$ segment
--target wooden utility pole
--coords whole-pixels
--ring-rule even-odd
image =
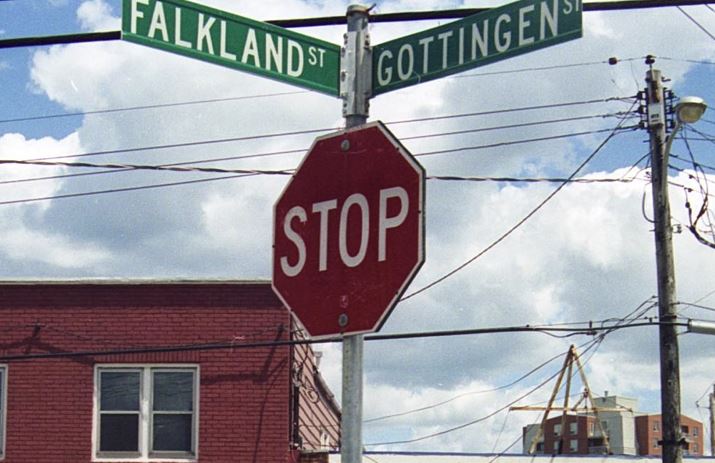
[[[652,65],[646,76],[647,88],[647,110],[651,155],[651,171],[657,274],[659,322],[661,402],[661,411],[663,428],[662,457],[663,463],[682,463],[682,446],[680,423],[680,385],[678,341],[676,327],[673,323],[676,319],[675,302],[675,284],[671,218],[668,190],[668,153],[666,149],[666,109],[661,72],[652,68],[654,59],[649,57],[647,64]]]

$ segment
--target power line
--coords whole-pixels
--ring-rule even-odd
[[[78,162],[44,161],[0,159],[0,164],[56,166],[111,169],[126,170],[145,170],[164,171],[187,172],[216,173],[230,173],[249,174],[272,175],[293,175],[293,170],[259,170],[237,169],[226,169],[210,167],[181,166],[163,165],[118,164],[102,164]]]
[[[74,198],[106,194],[153,189],[168,187],[205,183],[213,181],[234,179],[239,178],[252,176],[258,174],[241,174],[237,175],[199,179],[184,181],[163,183],[129,187],[100,190],[86,192],[72,193],[49,196],[12,200],[0,201],[0,206],[45,201],[50,200]]]
[[[603,119],[611,117],[621,117],[629,115],[623,112],[611,113],[593,115],[579,116],[538,121],[513,124],[497,126],[475,128],[455,131],[417,135],[404,137],[400,137],[401,141],[440,137],[445,136],[450,136],[477,133],[487,131],[529,127],[542,125],[546,125],[595,119]]]
[[[682,62],[695,64],[708,65],[715,65],[715,61],[703,60],[687,59],[681,58],[677,58],[658,56],[657,58],[659,59],[673,61],[678,62]]]
[[[465,268],[503,241],[532,217],[569,183],[563,182],[534,208],[514,225],[489,245],[474,256],[452,270],[425,286],[403,297],[402,301],[409,299],[432,288]],[[574,178],[601,150],[619,131],[620,123],[589,156],[578,166],[568,178],[569,181]]]
[[[714,307],[710,307],[694,303],[680,302],[679,301],[678,305],[683,305],[689,307],[698,308],[704,310],[715,312],[715,308]]]
[[[0,40],[0,49],[5,48],[58,45],[78,43],[113,41],[121,39],[121,31],[105,31],[101,32],[80,33],[46,36],[24,37]],[[463,8],[457,9],[434,11],[420,11],[376,14],[370,15],[370,23],[383,23],[430,20],[459,19],[490,10],[490,8]],[[700,0],[623,0],[619,1],[593,2],[584,2],[582,6],[584,12],[599,11],[610,11],[696,5],[711,2]],[[346,22],[345,16],[332,16],[328,17],[288,19],[268,20],[264,22],[281,27],[292,28],[327,26],[344,26]]]
[[[343,342],[343,336],[315,340],[317,339],[274,340],[250,342],[237,342],[236,340],[167,346],[155,346],[105,350],[94,350],[70,352],[57,352],[11,355],[0,356],[0,361],[18,361],[57,358],[66,358],[96,356],[108,356],[134,354],[159,353],[218,350],[225,349],[241,349],[305,345],[339,343]],[[538,333],[543,334],[560,333],[569,333],[573,335],[593,335],[598,332],[608,333],[618,329],[651,326],[666,324],[674,326],[687,327],[687,322],[661,322],[650,321],[639,323],[635,323],[625,326],[594,326],[586,329],[580,328],[567,328],[528,326],[514,326],[457,330],[365,335],[365,341],[382,341],[445,337],[508,333]]]
[[[9,123],[25,122],[59,118],[106,114],[124,112],[166,108],[223,102],[266,98],[302,94],[308,94],[311,92],[305,91],[293,91],[289,92],[282,92],[241,96],[196,100],[181,102],[134,106],[118,108],[101,109],[95,110],[77,112],[59,113],[37,116],[30,116],[5,119],[0,120],[0,124]]]
[[[41,161],[59,159],[118,154],[141,151],[169,149],[235,142],[250,141],[290,136],[313,134],[338,130],[339,128],[334,127],[330,128],[307,129],[294,131],[278,132],[265,134],[204,140],[177,143],[153,145],[137,147],[95,151],[93,152],[48,156],[32,159]],[[417,118],[385,122],[388,126],[400,124],[427,122],[450,119],[482,116],[543,109],[548,109],[592,104],[616,101],[630,100],[634,97],[608,97],[610,98],[554,103],[550,104],[509,108],[484,111]],[[252,155],[257,158],[262,155]],[[273,155],[273,152],[265,155]]]
[[[399,120],[386,122],[387,125],[395,125],[408,123],[425,122],[433,122],[433,121],[467,117],[482,116],[534,110],[563,108],[564,107],[586,105],[615,102],[632,102],[635,98],[633,95],[626,97],[613,97],[575,101],[545,104],[503,109],[490,110],[456,114]]]
[[[100,190],[12,200],[0,201],[0,206],[44,201],[49,200],[74,198],[97,195],[136,191],[211,182],[213,181],[233,179],[265,174],[276,175],[291,175],[289,170],[270,171],[235,169],[203,168],[196,167],[188,168],[181,168],[168,166],[146,165],[74,163],[68,162],[55,162],[26,160],[0,160],[0,164],[6,163],[33,165],[61,165],[79,167],[88,167],[105,168],[113,166],[118,171],[149,170],[161,171],[166,170],[174,170],[188,172],[239,173],[234,175],[185,181],[173,182]],[[611,130],[611,134],[607,140],[617,133],[618,128],[555,136],[477,146],[465,147],[418,154],[414,157],[497,147],[530,142],[577,136]],[[595,183],[595,181],[574,181],[577,171],[559,185],[554,194],[566,185],[572,183]],[[475,177],[464,177],[463,181],[506,181],[495,178],[486,177],[480,180]],[[551,182],[551,179],[535,179],[540,182]],[[610,179],[603,179],[598,182],[614,182]],[[493,243],[493,245],[484,250],[483,253],[487,251],[498,243]],[[518,181],[531,181],[524,179],[514,179]],[[407,295],[403,300],[414,295]],[[534,213],[542,206],[538,206]],[[525,222],[529,217],[527,216],[523,221]],[[456,180],[457,176],[450,179]],[[106,173],[110,171],[102,171]],[[550,195],[546,200],[550,199]]]
[[[291,91],[262,94],[246,95],[208,99],[191,100],[179,102],[161,103],[155,104],[102,109],[64,113],[60,113],[0,119],[0,124],[8,123],[27,122],[49,119],[95,115],[168,108],[225,102],[266,98],[303,94],[312,94],[308,91]],[[550,66],[541,68],[531,68],[475,74],[467,74],[451,77],[474,77],[503,74],[533,70],[555,69],[589,65],[599,63],[607,63],[608,61],[577,63]],[[563,104],[563,106],[611,101],[622,101],[633,97],[613,97],[613,98]],[[540,109],[540,106],[533,109]],[[637,58],[628,58],[632,60]],[[533,108],[524,108],[524,110]]]
[[[715,36],[711,33],[703,26],[697,21],[680,6],[677,6],[678,10],[684,15],[701,30],[707,34],[711,39],[715,40]]]
[[[467,146],[463,147],[439,150],[414,154],[415,157],[421,157],[459,152],[464,151],[471,151],[501,147],[527,143],[546,141],[582,136],[610,132],[614,135],[626,131],[640,129],[639,125],[611,128],[561,134],[513,141],[499,142],[485,145]]]
[[[545,361],[516,380],[508,384],[489,389],[463,393],[442,401],[421,407],[401,412],[364,420],[364,423],[371,423],[399,417],[432,409],[445,405],[466,396],[489,393],[494,392],[511,387],[525,379],[555,360],[560,358],[564,355],[560,353]]]
[[[304,153],[307,149],[296,149],[292,150],[286,150],[251,154],[227,157],[216,158],[166,164],[159,166],[176,166],[214,162],[219,162],[252,158],[257,157],[263,157],[290,154]],[[13,179],[0,181],[0,185],[5,184],[10,184],[49,180],[63,179],[68,178],[97,175],[134,171],[130,168],[124,169],[114,169],[99,171],[67,174],[48,176]],[[59,156],[54,159],[62,158],[65,156]]]
[[[525,398],[531,395],[540,389],[554,379],[561,373],[561,368],[545,380],[516,399],[486,415],[462,424],[430,434],[410,439],[394,441],[371,443],[363,444],[366,446],[378,446],[404,444],[413,443],[430,439],[460,430],[477,424],[495,416],[499,413],[509,408]]]
[[[453,181],[476,182],[492,182],[515,183],[560,183],[583,184],[608,183],[632,183],[637,177],[623,178],[575,178],[571,179],[563,177],[548,178],[544,177],[527,178],[523,177],[480,177],[435,175],[437,176],[426,176],[427,180]]]
[[[457,426],[443,430],[427,435],[405,440],[388,442],[383,442],[364,445],[368,446],[393,445],[411,443],[422,441],[460,430],[481,422],[485,421],[515,404],[524,398],[532,394],[542,387],[561,373],[561,369],[553,375],[517,399],[487,415]],[[619,320],[614,326],[609,328],[599,335],[599,337],[584,344],[580,347],[587,346],[584,351],[584,354],[594,347],[598,349],[605,336],[617,329],[638,325],[638,323],[631,322],[625,325],[621,325],[628,322],[628,318],[640,310],[635,319],[637,320],[640,316],[657,305],[652,302],[653,298],[649,298],[632,311],[627,315]],[[647,304],[651,301],[650,305]]]
[[[250,141],[273,138],[308,134],[315,133],[326,132],[336,129],[328,128],[322,129],[312,129],[297,131],[282,132],[266,134],[224,138],[166,144],[127,148],[123,148],[90,152],[61,155],[56,155],[32,159],[32,161],[43,161],[59,159],[74,158],[115,154],[121,154],[142,151],[172,149],[176,148],[202,146],[216,144]],[[270,156],[274,153],[268,153],[260,156]],[[304,148],[298,151],[305,151]],[[252,155],[253,158],[259,155]],[[286,152],[280,152],[281,155]]]
[[[252,173],[290,175],[294,170],[262,170],[228,169],[213,167],[198,167],[185,165],[192,163],[205,163],[209,160],[159,165],[150,165],[109,163],[103,164],[82,162],[58,161],[53,160],[74,156],[69,155],[55,156],[28,160],[16,159],[0,159],[0,164],[81,167],[126,170],[148,170],[190,172],[231,173]],[[589,131],[568,133],[544,137],[533,138],[488,144],[462,147],[419,153],[413,155],[417,157],[492,148],[518,144],[528,143],[581,136],[612,131],[612,128]],[[493,127],[453,132],[440,133],[418,136],[417,138],[437,137],[468,133],[473,131],[492,130],[517,127],[521,125],[509,125],[511,126]],[[106,151],[81,154],[74,157],[104,154],[109,153]],[[230,158],[222,158],[222,160],[246,159],[243,155]],[[621,130],[629,130],[639,126],[621,128]],[[290,152],[301,151],[305,150],[291,150]],[[526,127],[532,123],[522,124]],[[12,183],[17,183],[17,180],[11,180]],[[219,143],[226,140],[215,141]],[[268,153],[272,156],[276,153]],[[403,139],[410,139],[410,136]],[[286,154],[284,150],[281,154]]]
[[[525,379],[555,360],[564,355],[560,353],[545,361],[517,379],[510,383],[490,389],[463,393],[442,401],[421,407],[401,412],[364,420],[364,423],[370,423],[404,416],[424,411],[445,405],[466,396],[494,392],[512,387]],[[655,302],[655,297],[650,297],[643,302],[626,316],[618,319],[609,319],[601,321],[602,324],[613,321],[619,324],[628,321],[633,324],[648,311],[657,306]],[[571,322],[560,324],[539,325],[540,327],[553,326],[563,326],[586,325],[591,328],[594,324],[594,321],[586,322]],[[590,341],[578,347],[580,349],[592,342]]]

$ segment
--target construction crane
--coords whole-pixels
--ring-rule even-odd
[[[571,345],[568,351],[549,401],[545,407],[535,406],[513,406],[509,410],[545,411],[536,434],[530,444],[528,453],[533,454],[539,441],[544,434],[544,428],[551,411],[562,411],[561,430],[566,428],[566,417],[569,412],[584,414],[593,414],[597,425],[603,439],[603,443],[607,453],[611,455],[611,450],[609,440],[598,414],[600,412],[630,410],[624,407],[612,408],[595,406],[589,385],[586,376],[575,347]],[[570,406],[569,400],[574,363],[577,368],[584,387],[582,396],[574,405]],[[565,375],[566,379],[565,392],[563,407],[553,406]],[[559,438],[558,453],[562,453],[564,445],[564,431]]]

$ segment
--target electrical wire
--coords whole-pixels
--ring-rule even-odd
[[[22,361],[43,359],[109,356],[135,354],[201,351],[259,348],[336,343],[340,343],[344,340],[342,336],[338,336],[331,338],[315,339],[274,340],[250,342],[243,342],[235,340],[166,346],[151,346],[106,350],[96,350],[65,352],[36,353],[0,356],[0,361]],[[649,321],[620,326],[610,326],[592,327],[587,329],[573,328],[543,328],[531,326],[515,326],[442,331],[382,334],[365,335],[364,341],[383,341],[440,337],[467,336],[488,334],[511,333],[529,333],[550,334],[554,332],[566,332],[591,336],[597,333],[598,338],[619,329],[663,325],[687,327],[687,322],[657,322]]]
[[[699,405],[699,401],[703,399],[706,395],[711,392],[712,388],[712,387],[715,383],[710,383],[704,392],[695,402],[698,407]]]
[[[488,463],[493,463],[497,460],[503,456],[517,444],[522,440],[522,436],[518,436],[512,443],[490,459]]]
[[[715,307],[711,307],[698,304],[694,303],[680,302],[678,302],[679,305],[696,308],[713,312],[715,312]]]
[[[506,114],[514,112],[530,111],[535,110],[564,108],[564,107],[588,105],[615,102],[631,102],[637,98],[634,96],[626,97],[613,97],[566,102],[546,104],[503,109],[490,110],[457,114],[406,119],[386,122],[388,126],[408,123],[425,122],[429,122],[459,118],[500,114]]]
[[[506,427],[506,424],[510,415],[511,411],[512,410],[508,410],[506,414],[502,423],[502,425],[493,445],[492,449],[492,453],[496,452],[496,448],[501,437]],[[512,444],[511,446],[506,449],[508,450],[512,446],[516,444]]]
[[[415,157],[423,157],[436,155],[449,154],[466,151],[472,151],[510,146],[521,144],[555,140],[604,133],[610,133],[613,135],[627,131],[635,130],[641,127],[637,125],[631,126],[610,128],[587,131],[562,134],[541,137],[537,137],[528,139],[493,143],[484,145],[466,146],[462,147],[438,150],[414,154]]]
[[[715,289],[707,293],[703,296],[694,301],[694,303],[698,303],[702,301],[715,294]]]
[[[677,58],[658,56],[657,58],[659,59],[672,61],[677,62],[682,62],[694,64],[709,65],[715,65],[715,61],[701,60],[691,59]]]
[[[690,160],[683,158],[675,154],[671,153],[670,154],[669,158],[674,158],[680,161],[685,162],[690,162],[690,163],[694,168],[698,167],[715,171],[715,166],[713,166],[694,161],[692,159]],[[681,169],[682,172],[686,169]]]
[[[657,302],[654,302],[655,297],[650,297],[643,302],[627,315],[617,320],[614,326],[607,328],[594,339],[582,344],[578,349],[585,348],[581,354],[584,355],[594,348],[594,354],[603,341],[606,335],[620,328],[629,327],[641,325],[635,321],[640,319],[643,315],[657,306]],[[488,415],[458,426],[454,427],[425,436],[407,440],[369,444],[364,444],[370,446],[391,445],[418,442],[459,430],[490,418],[516,403],[523,398],[531,394],[556,377],[560,373],[560,369],[552,376],[522,397]],[[559,354],[536,368],[535,370],[541,369],[556,358],[564,356],[560,352]],[[533,371],[523,376],[517,382],[529,376]],[[583,362],[584,367],[593,355]],[[451,400],[442,402],[442,404],[450,402]],[[606,321],[601,322],[605,325]]]
[[[697,21],[680,6],[677,6],[677,9],[684,15],[694,24],[701,30],[707,34],[711,39],[715,40],[715,36],[711,33],[702,25]]]
[[[418,442],[437,437],[463,429],[485,421],[503,411],[506,410],[520,401],[534,393],[543,387],[560,374],[559,370],[536,386],[507,404],[491,412],[486,415],[462,424],[427,435],[409,439],[370,443],[363,444],[370,447],[390,445],[408,444]]]
[[[263,157],[290,154],[304,153],[306,149],[295,149],[251,154],[227,157],[181,162],[159,165],[154,167],[164,167],[177,166],[215,162],[222,162],[232,160],[239,160],[257,157]],[[0,185],[5,184],[11,184],[38,181],[61,179],[85,176],[97,175],[131,171],[135,169],[128,168],[124,169],[113,169],[95,172],[87,172],[48,176],[13,179],[0,181]],[[152,169],[156,171],[161,169]]]
[[[620,61],[626,61],[639,60],[643,58],[629,58],[620,60],[614,57],[608,60],[594,61],[556,65],[541,66],[518,68],[509,70],[473,73],[466,73],[455,75],[454,78],[487,77],[485,76],[506,75],[528,72],[541,71],[558,70],[572,68],[606,64],[613,65]]]
[[[116,113],[134,111],[140,111],[152,109],[171,108],[203,104],[223,102],[245,100],[266,98],[286,96],[300,94],[309,94],[312,92],[306,91],[292,91],[288,92],[280,92],[264,94],[249,95],[218,98],[159,104],[131,106],[129,107],[102,109],[74,112],[58,113],[34,116],[29,116],[5,119],[0,119],[0,124],[24,122],[32,122],[41,120],[61,118]]]
[[[117,193],[133,191],[138,191],[161,188],[179,186],[190,185],[204,183],[215,181],[235,179],[257,175],[259,174],[241,174],[234,175],[175,182],[171,182],[119,188],[113,188],[109,189],[84,192],[62,194],[49,196],[0,201],[0,206],[7,205],[19,204],[61,199],[65,199]]]
[[[505,129],[522,128],[536,126],[578,121],[601,118],[602,119],[613,117],[621,117],[629,115],[623,112],[612,113],[572,117],[531,122],[496,126],[475,128],[456,131],[445,132],[399,137],[401,141],[414,140],[428,138],[433,138],[445,136],[461,135],[466,134]]]
[[[213,178],[205,178],[187,181],[162,183],[109,189],[21,199],[0,201],[0,206],[58,199],[64,199],[123,192],[134,191],[203,183],[213,181],[233,179],[262,174],[279,175],[289,175],[290,171],[286,170],[274,171],[269,171],[238,169],[203,168],[193,167],[180,167],[149,165],[107,164],[73,163],[56,163],[64,166],[105,168],[112,166],[120,171],[137,170],[172,170],[190,172],[236,173],[240,175],[225,176]],[[423,156],[482,149],[500,146],[540,141],[556,138],[572,137],[586,134],[603,132],[599,130],[582,133],[574,133],[555,136],[505,142],[495,144],[464,147],[417,154],[415,156]],[[31,164],[54,165],[48,161],[44,161],[41,159],[55,159],[68,156],[59,156],[48,158],[41,158],[37,160],[0,160],[0,163]],[[612,131],[612,136],[618,130],[627,130],[627,128],[620,128],[608,129]],[[574,179],[570,176],[561,186],[571,183]],[[20,180],[11,180],[7,182],[17,182]],[[477,181],[473,177],[470,181]]]
[[[523,399],[533,394],[554,379],[561,373],[561,368],[545,380],[516,399],[492,412],[486,415],[462,424],[430,434],[410,439],[406,439],[397,441],[370,443],[363,445],[368,446],[374,446],[395,445],[413,443],[430,439],[460,430],[464,429],[484,421],[511,407]],[[587,350],[596,345],[597,341],[593,340]]]
[[[260,171],[248,171],[254,173],[249,173],[184,181],[171,182],[101,190],[73,193],[0,201],[0,206],[47,201],[51,200],[75,198],[107,194],[128,192],[187,185],[216,181],[236,179],[261,175]],[[633,179],[613,179],[609,178],[589,179],[532,178],[484,177],[428,176],[428,180],[464,181],[471,182],[493,182],[534,183],[538,182],[549,183],[561,183],[574,184],[585,183],[589,184],[598,183],[611,183],[615,182],[630,183]],[[56,177],[64,177],[116,172],[122,172],[126,170],[107,171],[76,174]]]
[[[81,33],[38,37],[24,37],[0,40],[0,49],[5,48],[25,47],[121,40],[121,31],[106,31],[102,32]],[[460,9],[402,12],[396,13],[374,14],[370,15],[370,23],[382,23],[429,20],[461,19],[474,14],[489,11],[489,8],[458,8]],[[610,11],[667,7],[678,5],[696,5],[701,4],[703,0],[622,0],[618,1],[585,2],[582,5],[583,11]],[[330,17],[304,18],[270,20],[262,21],[277,26],[287,28],[291,28],[345,25],[345,16],[332,16]]]
[[[502,242],[525,223],[532,217],[569,183],[563,182],[534,208],[514,225],[494,241],[485,248],[469,259],[455,268],[432,282],[413,292],[403,297],[401,301],[407,300],[432,288],[439,284],[468,266]],[[608,142],[613,139],[620,129],[620,123],[610,133],[598,146],[572,173],[568,178],[570,180],[576,177],[581,170],[595,157]]]
[[[295,131],[279,132],[265,134],[234,137],[155,145],[107,150],[102,150],[91,152],[49,156],[32,159],[36,160],[47,160],[119,154],[142,151],[169,149],[235,142],[250,141],[320,133],[341,130],[337,127],[309,129]],[[596,99],[527,106],[457,114],[443,115],[384,122],[388,127],[394,125],[424,122],[482,116],[546,109],[560,108],[574,106],[587,105],[617,101],[630,101],[634,97],[610,97],[603,99]],[[501,128],[513,128],[519,126],[509,125],[494,128],[494,130]],[[305,151],[305,149],[296,151]]]
[[[517,379],[510,383],[490,389],[466,392],[466,393],[459,394],[448,399],[421,407],[401,412],[364,420],[363,422],[367,424],[371,423],[404,416],[440,407],[464,397],[474,395],[485,394],[495,392],[512,387],[530,376],[554,361],[562,357],[562,352],[545,361]]]
[[[28,116],[0,119],[0,124],[26,122],[33,122],[42,120],[72,117],[87,116],[159,109],[206,104],[277,97],[313,93],[303,90],[278,92],[263,94],[230,96],[230,97],[215,98],[143,105],[72,112]],[[590,104],[598,102],[619,101],[625,101],[633,97],[611,97],[613,98],[593,100],[582,103],[577,102],[566,104],[566,106],[582,104]],[[576,63],[544,67],[544,69],[553,69],[573,67],[595,64],[608,63],[608,61],[600,61],[598,62]],[[505,71],[468,75],[464,77],[472,77],[519,72],[524,72],[525,68],[511,71]],[[520,110],[542,109],[538,107],[533,108],[525,108]],[[637,58],[629,58],[621,61],[633,60]],[[529,70],[540,70],[540,68],[532,68]],[[463,77],[461,75],[452,77]],[[518,109],[508,111],[518,111]]]
[[[185,165],[189,163],[179,163],[159,165],[121,164],[103,164],[79,162],[68,162],[54,161],[58,159],[73,157],[69,155],[63,155],[29,160],[15,159],[0,159],[0,164],[35,165],[48,166],[82,167],[127,170],[155,170],[185,172],[234,173],[259,173],[271,175],[278,174],[284,175],[292,173],[293,169],[271,170],[224,169],[213,167],[204,168]],[[581,136],[613,131],[613,128],[608,128],[589,131],[568,133],[542,137],[508,141],[482,145],[475,145],[414,154],[415,158],[434,155],[486,149],[505,146]],[[424,135],[419,138],[452,135],[458,132]],[[86,153],[75,157],[109,153],[107,151],[103,152]],[[247,159],[243,157],[223,158],[222,161],[226,160]],[[626,131],[638,126],[620,128],[619,130]],[[227,140],[217,140],[213,142],[223,143]],[[207,162],[209,161],[194,161],[194,163]],[[478,132],[483,129],[473,129]],[[459,133],[470,132],[468,131],[460,131]],[[488,131],[495,128],[487,128]],[[170,145],[161,145],[165,147]],[[299,150],[290,150],[294,152]]]

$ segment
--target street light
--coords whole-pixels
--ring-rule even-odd
[[[707,108],[707,105],[702,98],[695,96],[688,96],[680,98],[675,107],[675,126],[671,134],[668,138],[664,151],[666,157],[669,156],[672,144],[676,134],[683,124],[688,124],[697,122],[702,116]]]
[[[707,108],[706,104],[702,98],[694,96],[688,96],[680,99],[675,108],[675,110],[678,122],[683,123],[695,123],[701,118]]]

